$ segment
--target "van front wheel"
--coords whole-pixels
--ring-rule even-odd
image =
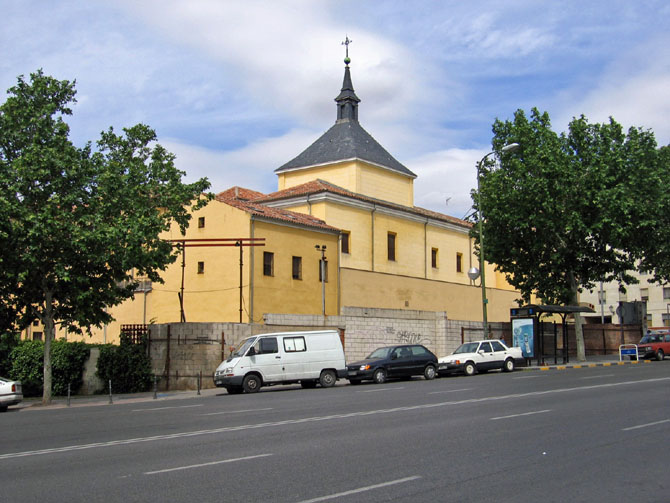
[[[249,374],[244,378],[242,386],[246,393],[254,393],[259,391],[262,385],[261,379],[257,375],[253,374]]]
[[[331,369],[322,371],[319,379],[321,386],[325,388],[334,386],[336,382],[337,378],[336,374]]]

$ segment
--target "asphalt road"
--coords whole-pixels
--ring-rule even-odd
[[[186,399],[55,409],[31,408],[0,414],[0,500],[5,501],[241,502],[394,501],[408,502],[519,501],[670,501],[668,441],[670,437],[670,361],[645,364],[539,372],[520,372],[397,382],[307,390],[296,387],[267,388],[254,395],[210,395]]]

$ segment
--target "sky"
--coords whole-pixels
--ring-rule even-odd
[[[387,151],[416,174],[414,205],[461,218],[470,212],[477,161],[490,151],[493,121],[511,119],[516,109],[548,111],[555,131],[564,131],[572,118],[583,114],[592,122],[606,121],[610,116],[623,125],[652,129],[660,146],[670,144],[670,2],[649,0],[490,0],[200,0],[32,1],[0,0],[0,87],[3,92],[38,69],[60,80],[76,80],[77,102],[69,120],[72,141],[79,146],[98,140],[101,131],[146,123],[156,131],[159,143],[175,154],[187,182],[207,176],[215,193],[236,185],[266,193],[278,190],[274,170],[295,157],[335,123],[335,98],[340,92],[344,70],[345,36],[350,38],[351,76],[359,103],[359,122]]]

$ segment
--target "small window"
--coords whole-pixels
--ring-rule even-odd
[[[39,320],[34,320],[32,324],[34,325],[32,326],[39,326]]]
[[[301,280],[302,278],[302,258],[298,256],[293,256],[292,259],[292,278],[296,280]]]
[[[274,253],[270,252],[263,252],[263,272],[264,276],[274,276]]]
[[[491,341],[491,344],[494,352],[495,351],[496,352],[505,351],[505,349],[501,343],[497,341]]]
[[[602,305],[606,304],[607,300],[607,293],[604,289],[603,291],[598,291],[598,303]]]
[[[462,253],[457,253],[456,256],[456,272],[460,273],[463,272],[463,257]]]
[[[652,325],[652,313],[648,313],[646,317],[647,323],[648,325]]]
[[[670,299],[670,287],[664,287],[663,290],[663,299]]]
[[[204,228],[205,226],[205,217],[199,217],[198,220],[198,228]]]
[[[411,350],[414,356],[428,356],[429,354],[428,350],[422,346],[418,345],[416,346],[411,346]]]
[[[666,313],[662,313],[662,318],[663,326],[668,327],[670,327],[670,314]]]
[[[479,351],[485,351],[483,352],[488,353],[492,352],[491,346],[489,342],[482,342],[480,346]]]
[[[32,335],[33,340],[40,341],[42,340],[43,336],[43,332],[33,332]]]
[[[431,251],[431,264],[432,268],[438,268],[438,249],[436,248],[432,248]]]
[[[268,338],[263,338],[259,340],[256,346],[256,354],[267,354],[278,353],[278,345],[276,337],[266,337]]]
[[[325,282],[328,282],[328,262],[326,259],[325,261],[320,259],[319,262],[319,282],[323,281],[322,280],[322,270],[325,276]],[[322,261],[323,263],[323,269],[322,266]]]
[[[649,297],[649,292],[648,288],[640,288],[640,292],[641,300],[644,301],[648,301]]]
[[[342,231],[341,251],[346,254],[350,254],[350,232],[348,231]]]
[[[390,261],[396,261],[396,233],[388,232],[387,237],[388,259]]]
[[[197,273],[200,274],[204,274],[205,267],[205,263],[203,261],[199,261],[197,264]]]
[[[302,352],[306,351],[305,338],[301,336],[299,337],[284,337],[283,341],[284,347],[285,352]]]

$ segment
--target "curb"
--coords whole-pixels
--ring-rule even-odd
[[[651,360],[634,360],[632,361],[619,361],[596,363],[566,364],[561,364],[517,368],[517,370],[524,371],[541,371],[556,370],[579,369],[583,368],[606,367],[613,366],[634,365],[642,363],[647,364],[651,363]]]

